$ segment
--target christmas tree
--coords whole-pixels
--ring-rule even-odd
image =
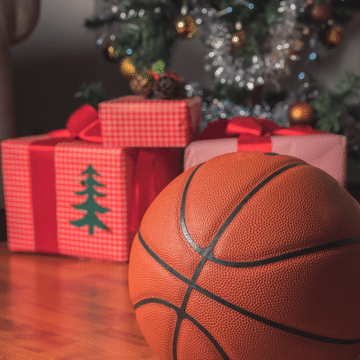
[[[103,0],[99,15],[86,20],[86,26],[99,32],[97,43],[102,47],[106,59],[119,64],[122,74],[129,78],[131,90],[148,98],[154,96],[165,99],[199,95],[203,98],[203,109],[202,129],[217,119],[248,115],[267,118],[283,126],[309,124],[319,129],[345,134],[349,139],[349,152],[360,153],[360,110],[350,102],[359,97],[360,76],[352,72],[346,73],[340,80],[336,90],[323,89],[314,79],[307,76],[305,70],[293,75],[292,68],[297,61],[306,65],[339,49],[344,41],[344,28],[355,12],[360,10],[360,0],[205,0],[180,1],[172,0]],[[171,55],[171,49],[176,41],[189,41],[198,36],[207,48],[203,66],[213,76],[213,88],[209,90],[202,89],[190,79],[180,79],[167,69]],[[301,80],[298,90],[289,92],[282,87],[282,81],[288,76],[295,76]],[[183,86],[186,90],[186,94],[180,90]]]
[[[81,181],[82,185],[86,186],[86,189],[82,191],[76,192],[77,195],[82,196],[87,195],[88,197],[84,203],[75,205],[72,205],[75,209],[87,211],[86,212],[85,216],[81,219],[73,221],[70,221],[71,224],[77,227],[89,226],[89,234],[92,235],[94,234],[94,227],[96,226],[104,230],[108,230],[105,224],[97,217],[96,213],[102,214],[107,212],[111,210],[100,205],[95,201],[94,197],[104,197],[107,195],[100,193],[94,189],[95,186],[100,187],[104,187],[105,185],[100,183],[94,179],[94,175],[101,176],[94,169],[91,164],[90,164],[85,171],[80,174],[84,175],[88,175],[88,179]]]

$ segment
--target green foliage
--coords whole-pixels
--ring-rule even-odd
[[[161,60],[159,60],[152,64],[151,69],[154,72],[158,73],[159,75],[163,75],[165,72],[165,63]]]
[[[147,0],[130,0],[128,1],[123,1],[121,11],[127,14],[133,9],[137,12],[143,9],[143,16],[135,16],[123,21],[117,17],[116,21],[113,16],[108,18],[104,17],[86,20],[85,24],[88,28],[97,29],[114,22],[118,22],[121,29],[121,36],[116,39],[113,44],[119,51],[122,56],[131,55],[136,69],[139,73],[145,68],[150,68],[151,64],[162,59],[166,65],[170,57],[170,51],[173,44],[176,39],[176,35],[173,29],[173,21],[176,15],[180,14],[181,2],[166,0],[152,0],[151,2]]]
[[[120,36],[112,43],[122,56],[131,55],[137,72],[151,68],[151,64],[161,59],[167,67],[171,53],[171,49],[177,38],[174,29],[174,18],[181,13],[182,0],[128,0],[126,1],[119,1],[120,11],[129,14],[130,10],[134,10],[137,15],[141,10],[142,16],[130,16],[125,19],[119,18],[119,14],[103,15],[93,19],[85,20],[85,26],[93,30],[105,27],[111,28],[111,25],[117,23],[120,27]],[[254,55],[258,55],[269,50],[266,45],[271,38],[270,29],[274,26],[275,22],[282,14],[277,11],[282,0],[252,0],[248,2],[254,6],[247,6],[243,3],[232,0],[206,0],[200,4],[206,4],[219,11],[232,8],[231,12],[221,17],[222,21],[228,26],[231,32],[236,30],[235,24],[240,22],[246,33],[247,41],[245,47],[238,50],[236,55],[241,57],[246,61],[250,61]],[[335,21],[344,24],[351,19],[355,11],[360,10],[360,0],[330,0],[333,7],[333,17]],[[313,26],[306,10],[298,19]],[[193,2],[187,1],[190,11]],[[322,0],[313,0],[314,4],[319,4]]]
[[[336,86],[336,90],[329,90],[322,93],[317,98],[312,104],[315,108],[316,112],[315,127],[322,130],[339,133],[341,129],[341,118],[346,108],[348,102],[359,96],[360,86],[360,76],[353,71],[349,71],[344,74],[342,78]]]
[[[75,95],[75,97],[80,98],[83,103],[87,103],[94,107],[97,111],[98,107],[98,104],[103,101],[107,100],[107,96],[101,82],[93,82],[89,84],[85,83],[84,83],[80,86],[79,90]]]

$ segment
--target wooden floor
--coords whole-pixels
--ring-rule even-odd
[[[11,253],[7,248],[6,242],[2,241],[0,245],[0,360],[41,360],[45,359],[72,360],[91,360],[110,359],[124,360],[145,359],[158,360],[143,338],[136,322],[133,308],[129,298],[127,277],[128,265],[119,263],[78,260],[60,256]],[[0,211],[0,239],[6,240],[5,229],[5,213]],[[360,203],[360,185],[350,185],[347,189]]]
[[[6,242],[0,242],[0,360],[54,359],[63,360],[111,359],[124,360],[145,359],[158,360],[146,343],[139,330],[129,296],[127,277],[128,265],[109,262],[86,261],[57,256],[12,253],[8,251]]]

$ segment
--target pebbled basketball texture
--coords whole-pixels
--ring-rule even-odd
[[[328,174],[296,158],[269,153],[241,152],[219,156],[181,174],[161,192],[146,212],[132,246],[129,268],[129,288],[138,323],[145,338],[160,360],[355,360],[360,352],[360,207],[356,200]]]

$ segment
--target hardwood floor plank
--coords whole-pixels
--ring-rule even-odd
[[[60,360],[97,360],[101,359],[118,360],[137,360],[135,359],[157,360],[156,356],[149,356],[145,354],[133,353],[127,350],[118,352],[112,352],[105,349],[92,348],[87,344],[82,343],[78,342],[73,344],[45,352],[41,355],[47,356],[53,359]]]
[[[48,357],[41,354],[33,353],[32,351],[25,349],[20,348],[6,341],[4,341],[0,340],[0,360],[52,360],[52,359]]]
[[[93,261],[84,261],[58,256],[31,254],[12,253],[6,248],[6,244],[0,243],[0,339],[7,348],[3,350],[4,358],[15,359],[13,356],[15,349],[24,355],[22,359],[96,359],[131,359],[158,360],[145,341],[137,324],[133,308],[129,296],[127,278],[128,264]]]

